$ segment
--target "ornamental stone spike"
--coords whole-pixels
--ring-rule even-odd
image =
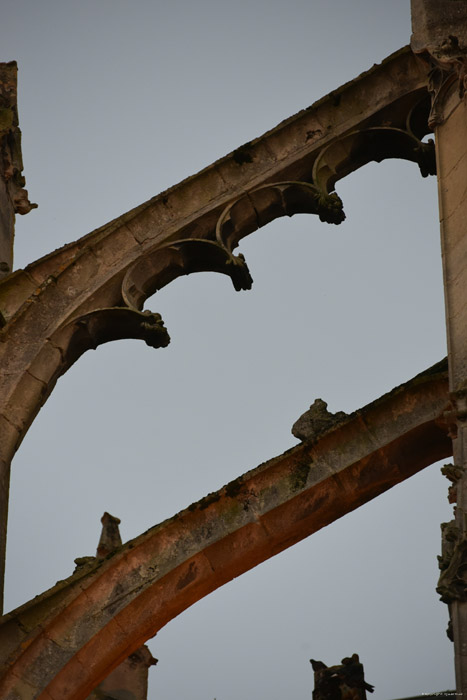
[[[102,526],[102,530],[96,553],[97,559],[104,559],[109,554],[113,552],[121,546],[122,542],[120,534],[119,527],[121,520],[118,518],[109,514],[109,513],[105,511],[101,519]]]
[[[154,658],[147,646],[143,645],[134,652],[110,673],[93,691],[86,700],[103,700],[113,698],[127,697],[133,700],[147,700],[148,686],[148,673],[151,666],[157,665],[158,659]],[[98,561],[103,559],[122,545],[119,527],[121,520],[105,511],[101,519],[102,530],[96,554]]]

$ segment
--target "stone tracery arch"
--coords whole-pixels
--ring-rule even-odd
[[[405,49],[384,63],[253,143],[245,145],[219,163],[102,228],[6,279],[0,288],[3,305],[3,353],[8,371],[0,414],[6,438],[0,455],[5,473],[23,435],[59,377],[86,349],[119,337],[139,337],[155,348],[166,345],[169,339],[159,315],[141,311],[145,298],[180,274],[209,269],[229,274],[236,289],[248,288],[252,281],[243,259],[232,252],[242,237],[275,218],[300,212],[318,213],[321,219],[338,224],[343,217],[339,199],[332,192],[336,181],[361,165],[395,154],[418,163],[423,175],[435,172],[432,147],[419,141],[427,132],[427,81],[425,68]],[[37,626],[27,620],[38,611],[26,608],[5,619],[3,630],[13,643],[2,682],[4,693],[30,692],[45,698],[77,698],[88,692],[116,665],[174,614],[222,583],[326,523],[326,518],[337,517],[422,467],[450,453],[449,427],[442,415],[448,399],[445,371],[438,369],[409,385],[397,396],[371,406],[321,436],[236,482],[145,536],[141,536],[96,570],[80,572],[65,586],[43,598],[43,616]],[[168,559],[191,544],[197,527],[202,530],[201,544],[159,578],[151,546],[165,552]],[[304,462],[302,456],[324,448],[326,454],[324,473]],[[167,609],[147,623],[147,609],[165,590]],[[350,450],[340,468],[332,466],[336,440]],[[256,479],[266,478],[264,510],[257,503]],[[378,85],[378,98],[370,107],[362,97]],[[388,415],[397,416],[393,432],[387,427]],[[50,595],[54,597],[54,612],[49,616],[47,608]],[[138,566],[146,569],[143,584],[138,578]],[[379,464],[380,479],[368,475]],[[13,346],[22,349],[17,357],[8,352]],[[239,552],[225,557],[226,545]],[[354,494],[353,477],[360,483]],[[43,672],[50,661],[50,674]],[[90,623],[100,617],[96,628]]]
[[[0,452],[0,463],[5,471],[30,424],[59,377],[84,350],[116,337],[137,337],[156,347],[169,342],[158,315],[139,314],[143,299],[176,276],[200,269],[213,269],[230,275],[236,289],[247,288],[252,282],[243,259],[231,253],[241,238],[277,217],[302,212],[317,213],[322,220],[338,224],[343,218],[342,206],[336,194],[328,194],[337,180],[369,161],[392,155],[395,140],[398,156],[417,161],[424,175],[434,171],[434,158],[431,146],[417,140],[429,127],[409,126],[421,110],[420,103],[426,103],[426,70],[407,48],[326,98],[198,174],[77,241],[7,277],[0,286],[3,325],[0,357],[6,370],[0,412],[5,439]],[[365,98],[370,92],[379,95],[370,106]],[[136,276],[143,289],[136,289]],[[20,400],[26,393],[29,401]],[[14,359],[10,347],[16,348]]]

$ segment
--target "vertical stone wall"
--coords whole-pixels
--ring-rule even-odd
[[[21,135],[18,123],[17,98],[17,63],[13,61],[8,63],[0,63],[0,152],[1,156],[0,169],[0,278],[5,276],[12,271],[13,263],[13,248],[15,213],[25,214],[38,205],[29,203],[27,191],[23,189],[25,184],[25,180],[22,174],[23,167],[21,151]]]
[[[16,105],[17,97],[17,67],[15,62],[0,64],[0,149],[2,160],[0,166],[0,278],[12,270],[13,253],[14,218],[15,214],[14,205],[9,193],[9,181],[12,175],[11,147],[14,142],[13,134],[18,128],[18,118]]]
[[[454,82],[442,106],[441,121],[436,130],[440,216],[444,279],[450,384],[455,424],[453,444],[454,462],[459,478],[456,484],[457,504],[455,510],[454,532],[456,540],[449,570],[449,585],[442,598],[449,603],[452,625],[452,636],[454,643],[457,693],[467,693],[467,596],[464,586],[457,585],[463,580],[467,547],[467,104],[465,98],[460,98],[458,82]]]

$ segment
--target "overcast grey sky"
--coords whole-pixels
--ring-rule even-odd
[[[130,539],[249,469],[297,443],[289,428],[318,396],[327,401],[331,411],[354,411],[446,355],[436,188],[435,177],[424,181],[413,163],[388,161],[370,165],[336,184],[348,217],[338,228],[307,215],[278,220],[240,243],[255,282],[251,291],[236,293],[225,276],[206,273],[179,279],[148,301],[147,307],[161,313],[173,341],[167,349],[152,350],[139,340],[111,343],[85,355],[61,380],[33,425],[13,463],[7,565],[6,609],[13,608],[72,573],[74,557],[93,554],[100,534],[100,518],[105,509],[122,519],[122,539]],[[3,0],[0,26],[1,60],[19,61],[19,103],[25,170],[30,196],[40,207],[17,221],[16,268],[59,246],[75,239],[188,176],[305,107],[410,41],[410,0],[248,0],[226,1],[150,0]],[[150,700],[305,700],[314,688],[310,656],[331,664],[358,651],[378,700],[402,697],[454,687],[452,648],[444,633],[448,611],[435,594],[441,523],[451,518],[446,482],[436,465],[215,592],[166,626],[148,646],[161,663],[150,672]]]

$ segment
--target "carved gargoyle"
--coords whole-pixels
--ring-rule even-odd
[[[294,424],[292,428],[292,434],[301,441],[307,441],[312,440],[323,434],[333,428],[338,424],[345,420],[348,416],[345,412],[340,411],[334,414],[328,411],[326,402],[318,397],[310,407]]]
[[[341,665],[337,665],[328,667],[322,662],[311,659],[310,662],[313,668],[314,674],[315,687],[313,693],[313,700],[365,700],[366,696],[366,691],[373,692],[374,687],[365,681],[363,664],[360,663],[358,654],[354,653],[351,657],[347,657],[342,660]]]
[[[451,464],[445,464],[441,469],[441,473],[452,483],[448,490],[448,499],[449,503],[454,504],[457,502],[457,483],[461,478],[463,476],[464,470],[463,468],[450,463]]]
[[[442,556],[438,557],[439,565],[441,572],[436,590],[440,596],[442,602],[449,604],[456,600],[463,601],[467,601],[467,536],[461,534],[454,521],[442,524]]]

